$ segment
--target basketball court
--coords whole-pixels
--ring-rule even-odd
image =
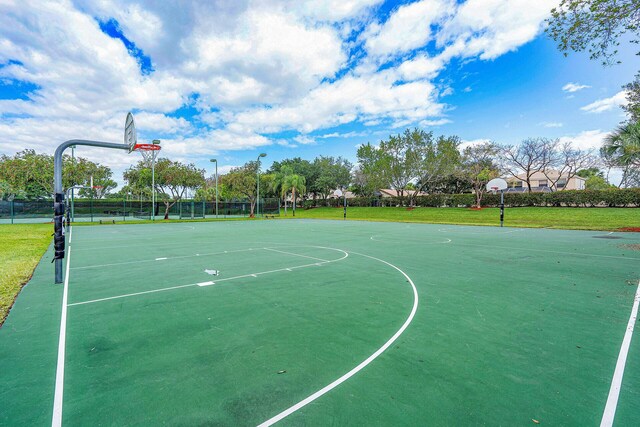
[[[640,268],[640,234],[344,221],[289,220],[88,226],[74,227],[67,232],[64,283],[54,285],[53,248],[44,256],[30,283],[24,288],[0,332],[0,425],[271,425],[581,425],[640,425],[640,342],[632,334]]]

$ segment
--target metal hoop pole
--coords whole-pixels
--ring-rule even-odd
[[[65,253],[65,237],[62,224],[65,211],[64,202],[64,195],[62,183],[62,167],[63,153],[66,148],[76,145],[82,145],[116,149],[129,150],[129,146],[125,144],[120,144],[88,140],[68,140],[59,145],[54,154],[54,246],[55,252],[54,256],[55,274],[55,284],[63,283],[63,261]]]

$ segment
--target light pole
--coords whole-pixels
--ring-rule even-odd
[[[216,220],[218,217],[218,178],[217,163],[217,159],[210,159],[210,162],[215,163],[215,183],[216,193],[215,206],[215,210]]]
[[[152,154],[152,221],[155,221],[155,169],[155,165],[156,151],[153,151]],[[156,145],[160,145],[161,141],[156,139],[155,139],[151,142]]]
[[[266,157],[267,153],[262,153],[258,156],[257,161],[257,189],[256,210],[256,218],[259,214],[259,182],[260,162],[260,158],[262,157]]]

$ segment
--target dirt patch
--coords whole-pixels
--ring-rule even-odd
[[[640,227],[627,227],[623,228],[621,228],[617,231],[626,232],[640,232]]]

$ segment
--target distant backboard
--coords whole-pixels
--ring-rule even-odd
[[[508,185],[506,181],[504,179],[500,178],[495,178],[488,182],[486,186],[487,191],[502,191],[506,189],[507,189]]]
[[[124,144],[129,147],[129,152],[132,152],[137,143],[137,135],[133,115],[129,112],[126,117],[125,123],[124,134]]]
[[[343,196],[343,192],[339,189],[338,189],[336,190],[335,190],[333,194],[337,197],[338,197],[338,198]]]

